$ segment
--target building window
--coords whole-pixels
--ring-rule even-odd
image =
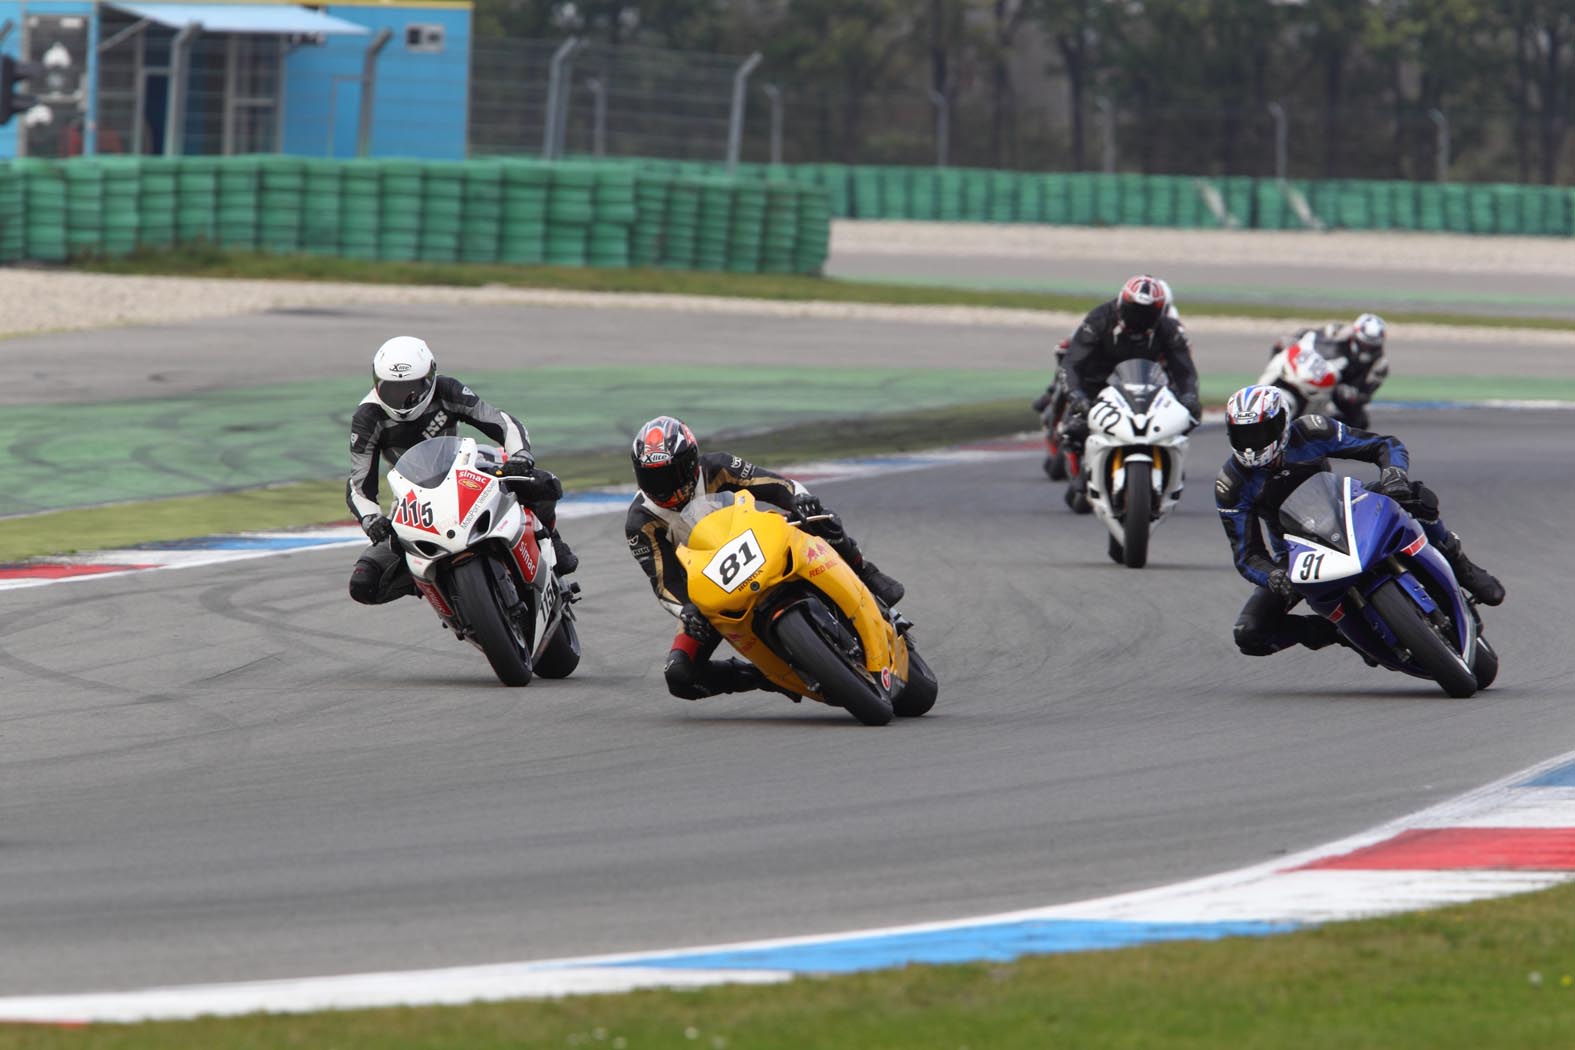
[[[405,31],[406,48],[410,51],[436,53],[443,51],[444,39],[444,28],[439,24],[408,24]]]

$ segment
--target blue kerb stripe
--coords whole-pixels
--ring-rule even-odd
[[[1514,786],[1521,787],[1575,787],[1575,762],[1571,762],[1564,765],[1556,767]]]
[[[614,964],[626,967],[697,969],[774,970],[801,973],[847,973],[907,965],[1008,961],[1027,955],[1112,949],[1165,941],[1218,939],[1233,936],[1265,936],[1295,930],[1297,924],[1248,921],[1201,923],[1158,923],[1091,920],[1043,920],[849,939],[805,945],[778,946],[701,954],[676,954]]]
[[[326,545],[346,543],[345,538],[309,537],[273,537],[217,536],[163,542],[141,546],[135,549],[150,550],[273,550],[302,549]]]

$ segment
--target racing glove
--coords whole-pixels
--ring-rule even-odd
[[[820,499],[811,493],[805,492],[794,495],[793,506],[795,515],[801,519],[806,519],[826,513]]]
[[[1047,388],[1045,392],[1034,400],[1031,404],[1033,411],[1037,413],[1043,414],[1050,405],[1054,397],[1054,386]]]
[[[1403,504],[1413,500],[1412,485],[1404,469],[1394,466],[1387,466],[1382,468],[1378,481],[1373,490]]]
[[[684,634],[703,645],[718,639],[719,634],[709,621],[693,602],[687,602],[682,606],[678,617],[683,628]]]
[[[1071,440],[1080,440],[1088,435],[1088,420],[1089,404],[1085,395],[1071,395],[1063,414],[1061,424],[1061,432],[1064,437]]]
[[[497,467],[494,475],[501,477],[530,477],[535,469],[535,462],[533,457],[528,451],[522,451],[509,456],[507,461]]]
[[[1268,573],[1267,588],[1277,596],[1288,603],[1297,596],[1295,589],[1288,574],[1284,569],[1277,568]]]
[[[1196,393],[1186,392],[1177,396],[1177,400],[1191,415],[1195,421],[1201,420],[1203,414],[1199,397]]]
[[[381,544],[393,534],[393,528],[391,520],[386,516],[379,514],[369,514],[362,518],[360,523],[371,544]]]

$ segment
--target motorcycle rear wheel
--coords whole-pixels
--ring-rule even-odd
[[[1388,580],[1372,594],[1370,601],[1404,647],[1411,652],[1413,661],[1419,665],[1452,697],[1463,699],[1471,696],[1479,689],[1477,680],[1460,656],[1441,636],[1424,614],[1393,580]]]
[[[888,724],[894,717],[893,706],[870,679],[863,667],[854,668],[848,658],[823,637],[804,608],[789,609],[776,623],[776,637],[789,664],[803,675],[818,683],[820,694],[831,703],[844,708],[864,725],[879,726]]]
[[[899,717],[909,718],[920,717],[932,709],[938,695],[938,680],[926,661],[921,657],[910,638],[903,638],[908,647],[909,677],[903,689],[898,695],[892,706],[895,714]]]
[[[1125,464],[1126,479],[1124,492],[1125,510],[1123,518],[1124,538],[1122,543],[1124,563],[1128,568],[1140,568],[1146,565],[1153,504],[1153,492],[1151,474],[1152,464],[1144,461]]]
[[[512,688],[529,685],[532,673],[528,640],[523,642],[504,611],[489,558],[478,555],[453,568],[453,588],[456,607],[470,634],[478,642],[499,680]]]
[[[551,679],[567,678],[577,667],[581,658],[581,647],[574,621],[565,613],[553,635],[534,667],[535,673],[541,677]]]

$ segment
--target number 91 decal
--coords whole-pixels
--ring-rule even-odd
[[[702,570],[703,574],[725,592],[731,593],[740,587],[765,564],[759,544],[752,530],[747,530],[719,548]]]
[[[1303,582],[1313,581],[1319,579],[1324,560],[1325,554],[1312,551],[1305,551],[1298,556],[1292,574],[1293,579]]]

